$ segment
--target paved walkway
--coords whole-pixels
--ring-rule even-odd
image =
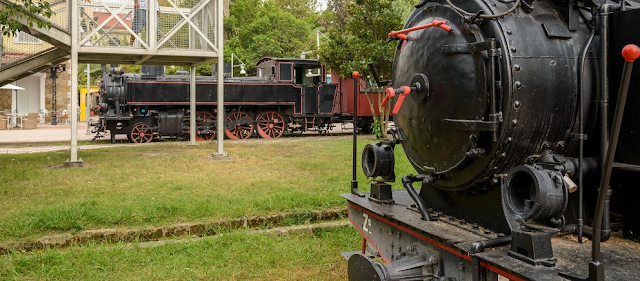
[[[30,130],[22,130],[19,128],[13,128],[9,130],[0,130],[0,154],[22,154],[69,150],[71,137],[71,124],[61,125],[38,124],[38,128]],[[117,146],[135,146],[140,144],[119,143],[115,144],[110,144],[110,136],[108,133],[102,138],[98,139],[93,143],[89,145],[79,145],[77,149],[81,150],[96,149]],[[78,122],[78,141],[91,141],[95,135],[87,132],[87,122]],[[337,126],[330,132],[337,135],[352,131],[349,123],[346,128],[342,128],[338,123]],[[116,135],[116,140],[123,140],[128,142],[125,134]],[[305,135],[318,136],[316,132],[306,132]],[[289,137],[277,141],[293,141]],[[251,139],[250,141],[261,141],[265,139]]]
[[[71,132],[71,124],[62,125],[38,124],[38,129],[24,130],[17,128],[13,128],[9,130],[0,130],[0,154],[12,154],[33,153],[55,151],[62,151],[70,149]],[[91,141],[95,135],[87,132],[87,122],[78,122],[78,141]],[[95,141],[99,144],[85,145],[79,145],[79,149],[94,149],[114,146],[109,141],[108,133],[105,137]],[[59,142],[62,144],[47,146],[39,146],[38,143],[56,143]],[[126,135],[118,135],[116,140],[126,140]],[[122,146],[127,144],[114,144]]]

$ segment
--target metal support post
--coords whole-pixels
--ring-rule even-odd
[[[196,88],[195,66],[191,66],[190,71],[190,145],[196,145]]]
[[[78,1],[72,1],[71,16],[71,59],[71,146],[71,152],[70,159],[64,164],[71,166],[81,166],[83,162],[78,157],[78,82],[78,54],[79,16]]]
[[[217,86],[217,124],[216,128],[217,132],[217,151],[213,156],[223,156],[227,155],[224,151],[223,141],[224,137],[224,120],[225,116],[224,103],[224,67],[223,63],[224,59],[223,34],[223,0],[218,0],[217,3],[217,43],[218,53],[217,51],[218,59]]]
[[[155,52],[157,49],[156,38],[157,40],[157,32],[159,27],[158,22],[158,17],[159,7],[156,7],[157,1],[147,1],[148,5],[147,10],[147,15],[149,20],[149,24],[147,28],[147,33],[148,35],[147,42],[150,51]]]

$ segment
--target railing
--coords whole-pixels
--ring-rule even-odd
[[[83,0],[79,1],[80,27],[79,42],[82,47],[142,48],[153,51],[166,49],[177,50],[194,50],[211,51],[216,50],[217,43],[216,30],[217,26],[216,13],[216,0],[186,1],[167,0],[161,2],[165,5],[159,6],[155,1],[147,1],[149,6],[146,10],[156,9],[156,13],[146,12],[146,19],[138,22],[132,0]],[[153,25],[157,27],[153,30],[148,27]],[[138,16],[145,16],[145,14],[139,12]]]
[[[126,61],[142,62],[154,56],[184,57],[188,60],[186,56],[201,57],[192,61],[198,62],[214,56],[218,49],[217,27],[218,29],[217,0],[162,0],[160,5],[155,1],[147,1],[149,6],[147,10],[155,10],[155,13],[140,13],[142,19],[140,28],[134,24],[135,18],[134,0],[44,0],[49,2],[54,15],[47,19],[52,25],[52,30],[39,30],[35,27],[29,29],[41,39],[36,38],[23,31],[16,36],[3,36],[1,43],[2,59],[0,63],[0,71],[14,71],[9,69],[27,62],[33,65],[37,63],[46,64],[66,56],[65,52],[69,52],[71,41],[68,36],[71,31],[70,10],[77,6],[79,13],[78,32],[79,53],[91,54],[93,63],[100,59],[98,54],[104,54],[103,62],[112,59],[119,54],[126,55],[132,53],[116,49],[129,49],[144,57]],[[22,0],[0,0],[4,3],[18,3]],[[155,59],[154,63],[161,63],[164,59]],[[157,28],[147,28],[153,25]]]
[[[32,36],[26,33],[21,33],[15,37],[4,37],[2,41],[3,48],[2,49],[2,58],[0,62],[0,71],[28,60],[34,57],[36,57],[49,52],[55,49],[55,47]]]

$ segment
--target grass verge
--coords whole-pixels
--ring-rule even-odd
[[[149,248],[133,248],[121,246],[109,247],[94,245],[72,248],[64,250],[53,250],[27,255],[13,254],[0,257],[0,279],[27,280],[346,280],[346,264],[339,252],[358,249],[361,238],[352,226],[327,229],[318,229],[312,232],[278,236],[261,234],[235,233],[222,235],[188,243],[172,244]]]

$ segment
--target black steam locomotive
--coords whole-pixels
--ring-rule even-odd
[[[258,77],[226,78],[224,82],[225,114],[225,137],[232,139],[246,139],[256,134],[264,138],[278,138],[286,132],[313,131],[328,131],[336,120],[336,85],[326,83],[326,74],[324,65],[314,60],[264,58],[257,63]],[[113,143],[117,134],[126,134],[131,142],[142,143],[149,142],[155,138],[168,137],[187,137],[189,133],[189,94],[190,80],[189,73],[176,73],[176,75],[165,75],[164,66],[143,66],[140,74],[128,74],[115,67],[104,71],[100,92],[100,122],[93,131],[99,132],[109,131]],[[217,78],[209,76],[197,76],[196,81],[196,134],[198,139],[205,140],[214,139],[216,131]]]
[[[366,176],[373,178],[370,193],[360,193],[354,179],[351,193],[343,195],[347,200],[350,220],[363,236],[363,249],[348,256],[348,273],[351,280],[640,280],[640,270],[640,189],[636,180],[640,173],[640,110],[640,68],[632,72],[633,61],[640,56],[640,39],[640,1],[567,0],[424,0],[416,5],[403,30],[389,33],[390,37],[398,40],[393,69],[392,84],[387,93],[399,110],[394,118],[397,128],[392,139],[366,145],[362,155],[362,167]],[[400,144],[417,174],[401,175],[404,189],[392,190],[390,184],[396,180],[394,150]]]

